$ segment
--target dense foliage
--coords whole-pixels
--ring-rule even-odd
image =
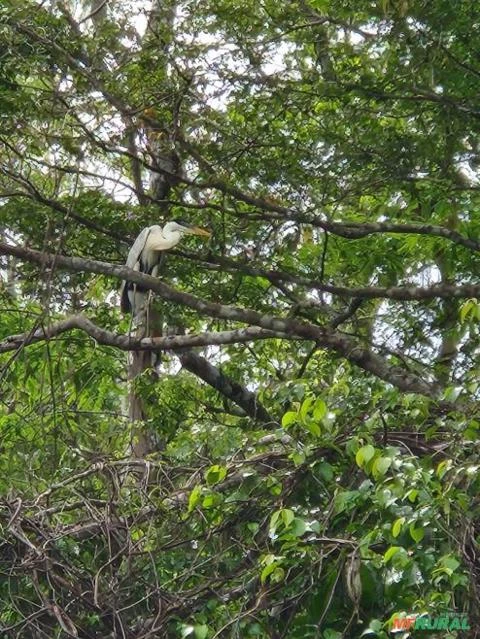
[[[480,9],[477,3],[417,0],[181,1],[72,3],[5,0],[0,8],[0,312],[0,629],[5,637],[195,637],[322,638],[390,636],[394,615],[463,613],[471,629],[428,635],[480,637],[479,456],[479,373],[480,159]],[[119,271],[132,241],[144,226],[175,218],[187,219],[213,231],[207,245],[189,238],[167,256],[155,301],[167,334],[179,330],[177,343],[157,342],[163,353],[160,365],[136,378],[134,388],[147,409],[143,424],[128,419],[127,343],[132,321],[118,312]],[[132,445],[146,433],[157,442],[142,458],[132,456]],[[184,335],[201,335],[193,350]]]

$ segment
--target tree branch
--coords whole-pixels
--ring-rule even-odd
[[[200,346],[242,343],[250,341],[273,338],[292,339],[299,339],[294,336],[259,328],[254,326],[235,330],[215,332],[208,332],[191,335],[173,335],[162,337],[137,338],[127,335],[117,334],[104,329],[81,315],[76,315],[46,327],[41,327],[36,330],[9,336],[0,342],[0,353],[12,351],[27,345],[48,340],[75,329],[82,330],[101,344],[114,347],[126,351],[154,351],[175,350]]]
[[[347,239],[360,239],[370,235],[384,233],[425,235],[445,238],[454,243],[478,252],[480,248],[480,242],[464,236],[455,230],[432,224],[419,224],[409,223],[403,224],[388,222],[369,223],[371,222],[352,222],[348,221],[338,222],[329,221],[320,217],[298,212],[269,199],[257,197],[218,179],[213,179],[204,183],[197,183],[197,189],[203,189],[214,188],[225,194],[245,203],[267,212],[263,217],[272,219],[294,221],[311,225]]]
[[[235,273],[237,270],[253,277],[262,277],[268,280],[275,286],[280,282],[289,282],[296,285],[329,293],[333,295],[345,298],[373,299],[378,298],[392,299],[399,301],[422,301],[422,300],[478,297],[480,290],[480,285],[443,283],[434,285],[430,287],[420,287],[412,285],[407,285],[387,287],[365,287],[353,288],[326,284],[321,281],[279,270],[266,270],[235,260],[218,255],[213,258],[200,256],[193,253],[175,249],[169,253],[193,261],[198,265],[208,270],[218,270]],[[313,302],[312,306],[319,307],[318,302]]]
[[[124,266],[85,258],[49,254],[36,250],[0,242],[0,254],[11,255],[27,261],[51,268],[57,267],[74,272],[89,272],[110,276],[142,285],[145,289],[153,291],[165,299],[183,306],[189,306],[204,315],[254,324],[270,329],[289,332],[294,324],[306,326],[316,331],[321,329],[312,325],[258,313],[252,310],[223,305],[204,300],[172,288],[160,280]],[[400,301],[416,301],[453,298],[464,299],[480,297],[480,284],[461,284],[443,283],[425,287],[411,285],[384,287],[365,287],[353,288],[317,283],[311,280],[304,280],[314,288],[342,297],[368,299],[390,299]],[[263,276],[276,280],[287,279],[288,275],[284,273],[278,274],[274,271],[254,271]],[[308,339],[316,339],[313,333],[305,334],[304,329],[298,334]],[[301,278],[291,277],[292,282],[302,283]],[[262,324],[257,324],[258,318],[268,318]],[[273,326],[274,320],[278,320],[277,328]]]
[[[200,314],[227,320],[240,322],[316,342],[321,346],[333,350],[358,366],[404,391],[417,393],[432,397],[436,396],[437,390],[435,386],[424,381],[417,376],[397,366],[393,366],[385,359],[359,344],[355,340],[325,326],[321,327],[307,322],[295,319],[286,319],[272,315],[260,313],[252,309],[248,309],[214,303],[184,292],[174,289],[158,279],[127,267],[83,258],[49,254],[0,242],[0,254],[12,255],[25,260],[55,269],[56,267],[76,272],[88,272],[102,274],[131,281],[155,292],[165,300],[194,309]],[[434,290],[439,292],[433,297],[453,291],[459,296],[474,297],[480,294],[480,285],[464,285],[456,287],[447,284],[426,289],[415,287],[400,289],[407,296],[400,299],[424,299],[413,296],[411,292],[422,291],[427,293]],[[353,289],[352,297],[361,297],[357,290]],[[429,299],[433,295],[425,295],[425,299]],[[394,289],[384,289],[390,291]]]
[[[255,420],[271,426],[278,425],[278,421],[273,418],[259,401],[256,395],[237,382],[233,381],[205,359],[196,353],[190,351],[178,355],[183,367],[188,370],[214,388],[220,393],[243,409],[248,416]]]

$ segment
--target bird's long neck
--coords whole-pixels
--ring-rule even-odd
[[[179,231],[170,231],[163,229],[162,232],[165,241],[162,244],[162,250],[167,250],[173,247],[180,242],[182,236]]]
[[[168,231],[162,230],[161,233],[153,233],[148,237],[147,242],[147,249],[154,251],[163,251],[168,250],[174,247],[181,239],[181,234],[177,231]],[[154,261],[157,262],[156,258]]]

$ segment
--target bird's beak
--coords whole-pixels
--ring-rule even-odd
[[[211,232],[208,231],[199,227],[191,227],[190,232],[192,234],[200,236],[209,237],[211,236]]]

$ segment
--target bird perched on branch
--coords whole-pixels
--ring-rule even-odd
[[[209,237],[211,233],[199,227],[180,220],[166,222],[163,228],[158,225],[147,227],[141,231],[129,252],[126,263],[128,267],[156,277],[162,256],[162,252],[171,249],[179,243],[184,235],[188,234]],[[140,285],[125,280],[121,288],[121,310],[125,313],[132,313],[133,317],[137,316],[145,307],[147,291]]]

